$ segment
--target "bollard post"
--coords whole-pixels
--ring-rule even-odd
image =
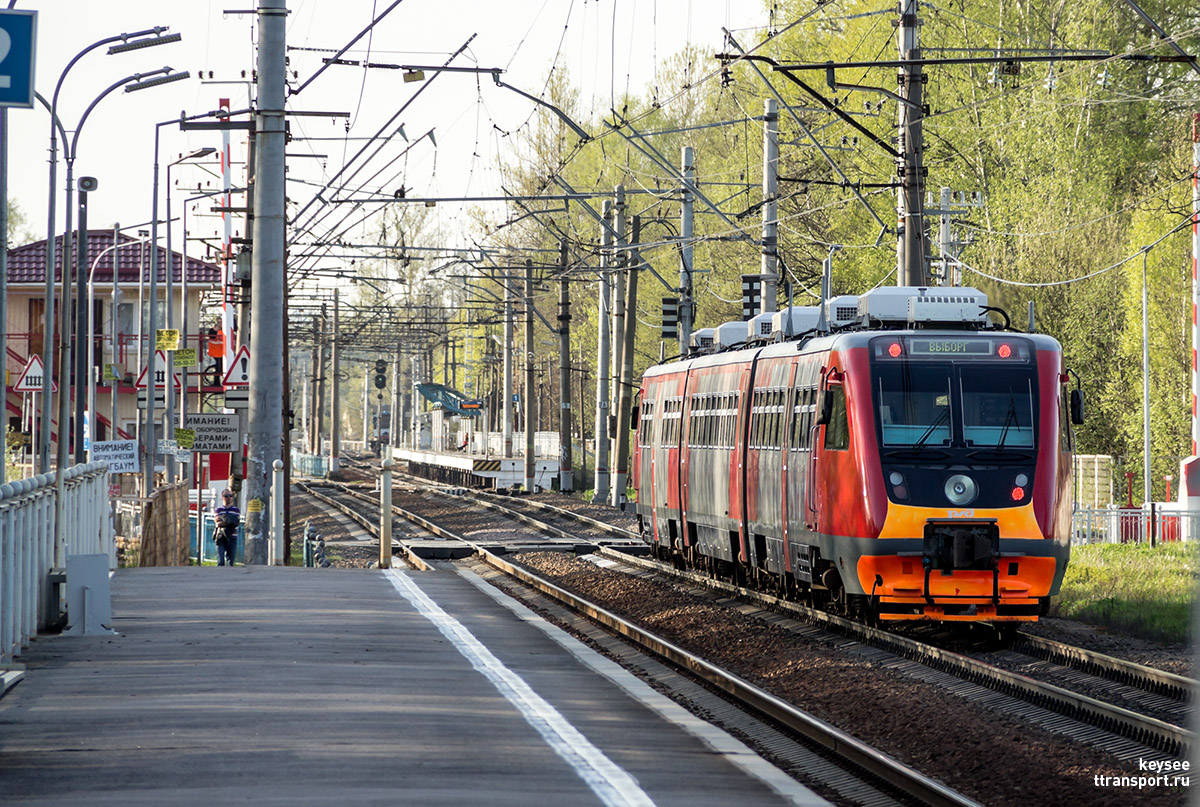
[[[283,534],[284,524],[284,487],[285,483],[284,466],[282,460],[276,459],[273,463],[273,478],[271,494],[271,516],[270,531],[271,541],[269,561],[269,565],[282,566],[284,554],[283,549],[286,538]]]
[[[392,533],[391,495],[393,462],[390,457],[384,459],[381,465],[382,469],[380,489],[381,525],[380,533],[381,537],[379,567],[383,569],[390,568]]]

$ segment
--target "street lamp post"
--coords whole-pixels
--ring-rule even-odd
[[[38,468],[41,473],[49,471],[49,454],[51,427],[52,355],[55,318],[54,291],[56,212],[56,195],[58,136],[62,135],[64,147],[67,141],[66,131],[57,114],[58,97],[66,77],[75,64],[86,54],[103,45],[110,44],[109,55],[179,41],[182,37],[178,34],[163,35],[169,28],[161,26],[129,34],[122,34],[98,40],[77,53],[62,71],[49,104],[39,94],[38,99],[46,106],[50,114],[50,154],[45,299],[42,358],[44,367],[42,409],[40,414],[42,430],[38,448]],[[67,186],[68,194],[64,240],[64,281],[69,264],[66,253],[68,249],[70,228],[70,195],[71,182],[68,178]],[[68,393],[64,377],[62,396]],[[60,421],[60,426],[65,428],[66,424]],[[82,119],[76,131],[82,127]]]
[[[173,268],[174,260],[172,246],[173,219],[171,212],[171,168],[180,163],[214,153],[216,149],[212,147],[206,147],[182,156],[167,165],[166,223],[167,227],[166,250],[167,255],[166,288],[167,310],[167,329],[174,328],[176,320],[173,304]],[[166,399],[167,429],[173,428],[175,421],[176,403],[174,389],[174,351],[167,351],[167,376]],[[181,266],[181,278],[184,294],[182,305],[186,311],[186,241]],[[174,458],[169,458],[169,481],[175,482]],[[186,328],[182,331],[184,342],[183,347],[186,347]],[[182,319],[186,324],[186,314]]]
[[[119,228],[114,227],[114,243],[100,252],[92,262],[87,281],[88,335],[87,365],[89,369],[87,408],[89,415],[89,441],[95,441],[97,420],[96,407],[96,377],[91,370],[95,365],[95,301],[94,274],[103,256],[114,251],[113,268],[113,326],[111,333],[113,340],[114,362],[116,350],[117,294],[117,275],[119,269],[114,250],[124,247],[142,247],[146,239],[135,240],[122,244],[117,242]],[[114,414],[111,428],[116,429],[116,418]]]

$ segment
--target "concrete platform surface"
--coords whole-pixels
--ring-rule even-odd
[[[675,805],[693,807],[822,803],[819,799],[723,733],[701,722],[636,679],[468,573],[447,569],[429,572],[241,567],[121,570],[112,579],[115,636],[40,638],[23,657],[26,678],[0,699],[0,805],[512,805]]]

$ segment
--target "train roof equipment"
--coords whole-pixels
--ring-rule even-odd
[[[961,287],[878,287],[859,297],[857,316],[861,324],[868,327],[893,327],[916,328],[926,327],[981,328],[987,325],[988,296],[975,288]]]
[[[715,328],[714,339],[715,346],[726,348],[746,344],[748,328],[746,321],[733,321],[721,324]]]
[[[773,324],[774,312],[758,314],[747,321],[747,341],[752,342],[768,341],[774,338],[774,333]]]
[[[699,352],[707,352],[712,350],[715,344],[715,329],[711,328],[704,328],[693,331],[690,337],[690,344],[692,348]]]
[[[820,310],[819,306],[793,306],[783,311],[774,313],[771,317],[772,332],[776,339],[788,340],[813,331],[817,328],[819,320]]]

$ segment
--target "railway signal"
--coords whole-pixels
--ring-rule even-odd
[[[385,360],[381,359],[377,359],[375,363],[374,378],[374,386],[378,389],[383,389],[387,387],[386,371],[387,365]]]

